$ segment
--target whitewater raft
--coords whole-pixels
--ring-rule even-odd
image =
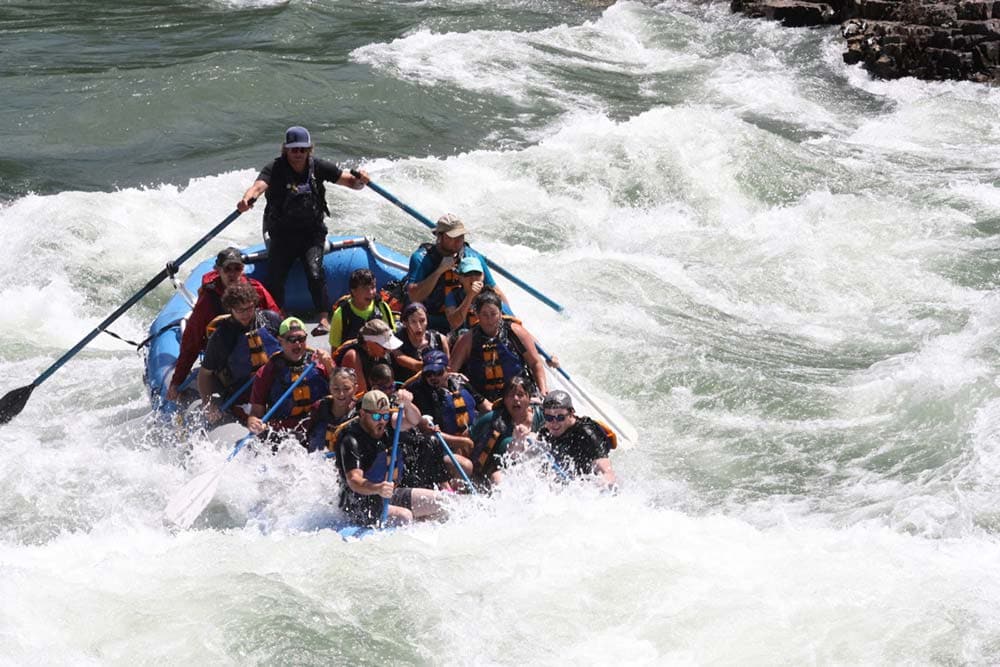
[[[150,326],[144,380],[154,409],[165,415],[173,414],[179,407],[166,399],[166,393],[179,353],[181,339],[204,276],[214,268],[214,255],[195,267],[183,283],[175,280],[176,293],[167,303]],[[349,292],[348,281],[352,272],[361,268],[371,269],[380,288],[404,277],[408,267],[408,258],[368,237],[329,236],[323,264],[328,292],[334,299]],[[287,279],[284,309],[289,313],[306,313],[314,310],[301,263],[295,262]],[[267,284],[267,258],[265,246],[261,244],[242,250],[246,275]],[[197,364],[181,387],[196,387]]]

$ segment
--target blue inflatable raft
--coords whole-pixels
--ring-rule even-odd
[[[150,326],[144,379],[154,409],[166,414],[174,412],[178,406],[166,400],[166,392],[179,352],[182,334],[204,275],[214,268],[214,255],[194,268],[184,283],[176,282],[177,292],[167,303]],[[371,237],[351,237],[329,236],[324,262],[328,293],[333,300],[349,292],[348,283],[350,274],[356,269],[367,268],[373,272],[379,288],[406,275],[408,258],[393,250],[376,243]],[[290,314],[311,312],[313,308],[302,266],[296,261],[286,283],[285,311]],[[246,267],[245,274],[267,284],[266,248],[262,244],[242,250]],[[195,366],[190,381],[199,370]]]

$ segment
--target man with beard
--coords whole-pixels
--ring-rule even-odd
[[[393,436],[390,426],[394,413],[391,409],[389,398],[381,390],[369,390],[362,398],[358,417],[341,430],[335,443],[336,461],[342,484],[339,506],[345,511],[352,522],[364,526],[373,526],[381,516],[383,500],[389,500],[389,522],[396,525],[409,523],[416,519],[436,517],[442,513],[438,491],[395,486],[402,474],[402,458],[397,456],[396,467],[390,477]]]

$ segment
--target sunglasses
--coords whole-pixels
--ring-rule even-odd
[[[288,151],[292,153],[308,153],[311,149],[312,148],[304,147],[296,147],[292,148],[289,148]]]
[[[303,343],[307,340],[307,336],[303,335],[297,336],[287,336],[283,339],[287,342],[291,344],[298,344]]]
[[[423,371],[424,375],[435,377],[439,377],[445,373],[444,369],[434,371],[428,370]]]
[[[254,311],[256,307],[254,304],[244,306],[236,307],[232,308],[232,312],[237,314],[246,313]]]
[[[570,415],[567,413],[562,413],[557,415],[551,414],[544,414],[544,418],[546,422],[563,422]]]
[[[232,264],[223,267],[222,270],[226,273],[241,273],[244,269],[244,265],[240,264]]]
[[[376,422],[384,421],[388,422],[391,417],[391,413],[380,413],[368,411],[366,410],[371,417],[372,420]]]

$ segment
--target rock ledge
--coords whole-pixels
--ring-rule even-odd
[[[860,63],[875,76],[888,79],[910,76],[931,80],[967,80],[1000,84],[1000,0],[962,0],[947,2],[910,0],[731,0],[732,11],[777,21],[789,26],[818,26],[839,24],[847,44],[843,59],[849,64]]]

